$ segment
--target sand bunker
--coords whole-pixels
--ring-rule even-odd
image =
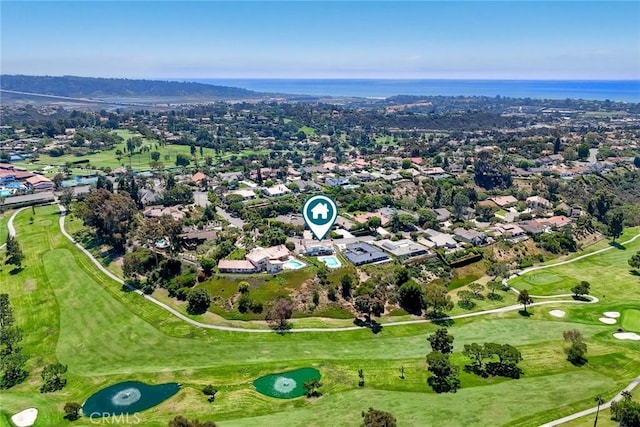
[[[11,421],[18,427],[27,427],[32,426],[35,422],[37,418],[38,410],[35,408],[29,408],[15,414],[11,417]]]
[[[611,318],[618,318],[620,317],[620,313],[618,312],[603,312],[604,316]]]
[[[618,339],[625,340],[640,340],[640,335],[630,332],[625,332],[621,333],[614,333],[613,336]]]
[[[614,324],[616,323],[616,319],[608,318],[610,317],[602,317],[598,319],[603,323],[608,324]]]
[[[549,312],[549,314],[555,317],[564,317],[565,315],[565,311],[561,310],[553,310]]]

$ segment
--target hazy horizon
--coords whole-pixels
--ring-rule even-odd
[[[60,75],[167,80],[236,79],[350,79],[420,80],[615,81],[640,80],[640,24],[640,2],[627,1],[613,2],[571,1],[455,2],[207,2],[43,2],[1,1],[1,66],[3,74]]]

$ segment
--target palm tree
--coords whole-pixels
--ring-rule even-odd
[[[598,426],[597,425],[599,412],[600,406],[600,405],[604,403],[604,399],[599,395],[596,395],[594,399],[597,404],[597,408],[596,415],[594,422],[594,427]]]

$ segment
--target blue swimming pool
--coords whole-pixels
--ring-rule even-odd
[[[322,256],[318,257],[318,261],[319,260],[325,264],[328,268],[338,268],[342,265],[340,261],[336,258],[338,257],[331,255],[333,256]]]
[[[282,264],[283,269],[294,270],[299,269],[305,267],[306,264],[294,258],[291,258]]]

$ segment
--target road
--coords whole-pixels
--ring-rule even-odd
[[[220,216],[226,220],[232,225],[240,229],[242,229],[245,223],[242,219],[237,217],[233,217],[226,211],[220,207],[216,207],[216,213]]]

